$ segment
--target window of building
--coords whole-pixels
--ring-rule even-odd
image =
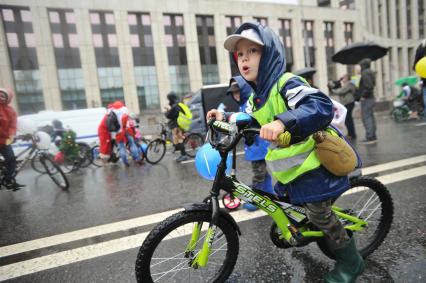
[[[340,8],[343,9],[355,9],[355,0],[340,0],[339,5]]]
[[[265,17],[254,17],[254,20],[259,23],[263,26],[268,26],[268,19]]]
[[[303,31],[304,45],[304,49],[305,67],[314,67],[315,65],[315,56],[314,35],[314,25],[313,21],[303,21]]]
[[[406,14],[407,32],[407,38],[410,39],[412,38],[412,29],[411,10],[412,6],[411,5],[411,0],[406,0],[405,6],[406,10]]]
[[[171,89],[177,93],[181,97],[190,92],[190,86],[189,73],[187,63],[186,46],[183,22],[183,15],[179,14],[164,14],[163,18],[166,40],[169,68],[169,72],[171,83]]]
[[[286,71],[290,71],[292,70],[293,62],[294,62],[293,57],[293,47],[291,29],[291,20],[289,19],[279,19],[280,23],[279,34],[281,37],[283,44],[285,48],[286,64]]]
[[[79,53],[77,29],[76,28],[74,12],[72,10],[58,9],[48,9],[48,15],[52,36],[55,57],[58,74],[59,83],[61,95],[62,106],[64,110],[87,108],[85,93],[85,89],[83,72],[81,68],[81,62]]]
[[[115,21],[113,12],[105,11],[90,11],[90,17],[92,32],[93,44],[95,48],[96,63],[101,96],[102,106],[106,107],[107,105],[116,100],[124,101],[123,84],[116,37]]]
[[[397,37],[399,39],[401,36],[400,18],[400,0],[396,0],[395,2],[396,18],[396,27],[395,25]]]
[[[233,34],[238,27],[242,24],[242,17],[240,16],[227,16],[225,17],[226,21],[226,29],[227,35]],[[234,76],[239,74],[238,66],[235,64],[231,53],[229,54],[231,69],[231,75]]]
[[[332,22],[324,22],[324,29],[325,47],[327,66],[328,79],[331,80],[335,80],[337,79],[336,74],[336,65],[332,60],[331,56],[335,53],[334,34],[334,23]]]
[[[213,16],[207,16],[197,15],[196,20],[197,30],[199,49],[202,72],[203,85],[215,84],[219,83],[218,67],[217,63],[216,46],[214,28],[214,20]]]
[[[317,0],[318,6],[321,7],[330,7],[331,5],[331,0]]]
[[[424,38],[426,36],[425,31],[425,24],[426,26],[425,17],[425,4],[424,0],[418,0],[418,20],[419,32],[419,36],[420,38]]]
[[[132,12],[128,14],[128,21],[130,33],[130,43],[132,48],[134,68],[135,77],[139,107],[141,110],[150,109],[157,109],[160,107],[158,86],[157,81],[157,76],[155,64],[154,52],[152,38],[151,19],[149,13],[140,13]]]
[[[391,37],[392,36],[391,31],[391,17],[390,4],[389,2],[385,2],[386,8],[387,24],[387,37]]]
[[[4,29],[6,36],[9,56],[14,78],[18,111],[22,114],[36,113],[45,109],[42,86],[35,45],[35,40],[32,23],[32,18],[30,10],[26,7],[4,6],[0,7]]]
[[[344,24],[344,36],[345,44],[348,45],[352,44],[353,42],[354,27],[354,23],[346,22]],[[347,72],[352,75],[354,74],[354,66],[352,65],[347,65]]]

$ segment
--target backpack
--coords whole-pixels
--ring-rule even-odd
[[[116,113],[114,111],[110,111],[107,115],[106,123],[108,131],[111,132],[118,132],[118,131],[120,128],[120,124],[117,117]]]
[[[192,118],[193,116],[191,111],[187,105],[183,103],[178,103],[178,105],[180,108],[179,114],[177,120],[178,125],[182,130],[187,131],[190,129],[190,126],[192,122]]]

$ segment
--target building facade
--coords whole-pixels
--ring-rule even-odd
[[[399,77],[413,74],[411,67],[416,47],[425,36],[425,14],[426,0],[328,0],[247,0],[180,0],[133,1],[129,0],[88,1],[46,0],[2,0],[0,6],[0,86],[13,86],[16,93],[15,107],[20,114],[33,113],[46,109],[59,110],[104,106],[117,99],[123,99],[132,112],[156,116],[168,102],[165,95],[172,90],[181,95],[198,90],[202,85],[228,83],[229,78],[238,71],[231,62],[230,55],[223,47],[224,39],[244,21],[257,21],[272,28],[280,37],[286,49],[287,69],[292,71],[308,66],[315,67],[317,72],[314,78],[315,85],[326,91],[327,81],[336,79],[347,72],[354,72],[355,68],[331,62],[331,57],[336,51],[353,42],[371,40],[390,48],[388,55],[372,64],[377,74],[377,98],[383,101],[392,99],[396,91],[393,82]]]

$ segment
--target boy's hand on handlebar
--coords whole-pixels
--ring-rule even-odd
[[[272,142],[276,142],[278,135],[284,132],[285,128],[284,124],[279,120],[276,120],[272,122],[264,125],[263,125],[260,130],[260,137],[265,140]]]
[[[206,117],[206,119],[207,121],[214,118],[217,120],[221,121],[225,118],[224,117],[223,113],[216,109],[211,109],[213,110],[208,111]]]

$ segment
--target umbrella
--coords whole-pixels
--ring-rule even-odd
[[[298,76],[300,76],[304,78],[308,78],[313,76],[316,72],[316,69],[312,67],[307,67],[298,70],[292,73]]]
[[[379,45],[375,43],[370,41],[371,42],[358,42],[347,46],[340,50],[332,56],[332,61],[343,64],[349,65],[354,64],[358,64],[359,61],[365,58],[369,58],[373,61],[378,59],[386,55],[388,51],[388,48]]]
[[[401,86],[405,83],[411,86],[414,86],[418,81],[418,77],[416,76],[409,76],[407,77],[402,77],[395,81],[395,84]]]

